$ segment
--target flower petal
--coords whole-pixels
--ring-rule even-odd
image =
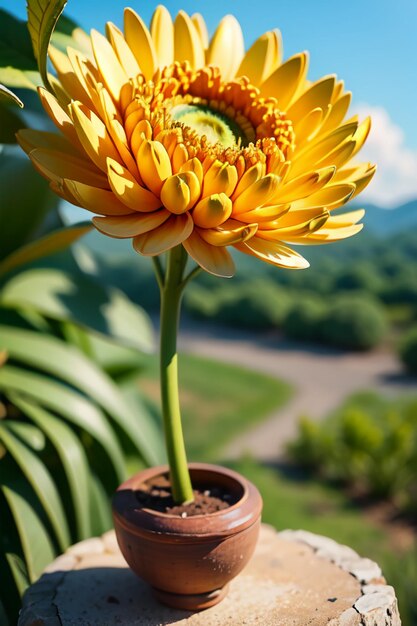
[[[145,139],[140,145],[137,156],[137,161],[141,177],[148,188],[157,195],[159,195],[164,182],[168,177],[172,175],[172,169],[169,157],[163,145],[157,141],[150,141]]]
[[[73,145],[82,148],[71,118],[67,114],[61,106],[56,98],[41,86],[38,91],[43,107],[47,114],[52,120],[57,128],[70,140]]]
[[[201,238],[208,243],[214,246],[223,246],[232,245],[246,241],[255,235],[258,225],[256,224],[242,224],[232,219],[230,219],[219,227],[214,229],[198,229],[198,232]]]
[[[329,155],[339,148],[346,145],[347,139],[353,143],[351,153],[355,145],[354,136],[357,129],[357,122],[347,123],[326,135],[317,141],[313,141],[301,150],[294,154],[290,171],[290,175],[291,179],[302,174],[306,167],[313,163],[318,167],[336,164],[331,162],[327,163]]]
[[[231,196],[235,188],[238,181],[238,177],[236,167],[228,163],[224,163],[217,159],[209,168],[205,174],[203,184],[203,196],[210,195],[216,193],[224,193],[228,196]]]
[[[259,38],[254,43],[246,53],[237,72],[237,76],[247,76],[252,84],[258,86],[264,82],[278,66],[281,60],[282,45],[281,36],[279,31],[270,31],[265,33]]]
[[[286,110],[305,83],[308,67],[308,54],[304,52],[293,56],[275,70],[271,75],[260,87],[261,93],[264,97],[273,97],[277,99],[280,110]]]
[[[263,163],[258,162],[247,170],[243,175],[239,181],[237,186],[231,198],[234,199],[240,195],[248,188],[263,177],[265,174],[265,167]]]
[[[192,172],[185,172],[169,177],[165,182],[161,191],[161,200],[164,206],[171,212],[175,214],[180,214],[185,212],[193,206],[198,198],[201,190],[199,181],[196,175]]]
[[[293,228],[300,224],[306,224],[310,222],[315,219],[323,213],[323,209],[316,207],[302,209],[294,211],[290,210],[279,218],[276,224],[275,229],[280,228]]]
[[[207,28],[206,24],[204,19],[200,13],[194,13],[191,18],[194,25],[199,36],[202,46],[203,50],[207,50],[209,46],[209,40]]]
[[[108,180],[112,190],[122,203],[132,210],[140,212],[152,212],[161,206],[161,202],[159,198],[155,196],[152,192],[140,186],[129,171],[118,162],[109,158],[107,161],[107,170]]]
[[[195,157],[183,163],[180,169],[180,173],[185,172],[193,172],[197,177],[199,181],[200,187],[203,182],[203,168],[201,162]]]
[[[291,225],[284,225],[277,220],[279,223],[276,229],[265,229],[259,228],[257,236],[260,238],[271,241],[277,241],[282,240],[287,241],[287,238],[293,242],[296,238],[302,238],[302,237],[318,230],[326,223],[329,217],[329,211],[323,211],[320,213],[316,213],[309,219],[305,221],[300,220]]]
[[[365,213],[365,209],[358,209],[353,211],[333,216],[328,220],[328,224],[326,224],[326,227],[333,228],[345,227],[350,226],[357,223],[364,217]]]
[[[338,127],[342,122],[348,110],[351,100],[352,92],[345,92],[336,102],[332,104],[331,108],[320,130],[320,135],[323,135]]]
[[[213,228],[218,226],[227,220],[230,216],[232,212],[232,201],[223,193],[219,194],[215,194],[204,198],[195,206],[192,215],[195,224],[203,228]]]
[[[207,55],[207,64],[213,65],[220,68],[223,80],[228,81],[234,78],[244,56],[244,42],[240,24],[233,15],[226,15],[220,22],[212,38]]]
[[[90,100],[88,93],[78,79],[74,71],[68,56],[63,53],[51,45],[49,48],[49,57],[57,73],[60,82],[65,90],[69,95],[71,99],[79,100],[85,102]]]
[[[346,183],[342,184],[336,184],[330,185],[304,198],[293,203],[291,211],[311,207],[325,207],[331,210],[343,205],[351,198],[355,190],[355,185],[352,183]]]
[[[18,131],[17,136],[19,144],[26,153],[29,154],[31,150],[38,148],[44,149],[55,150],[71,155],[77,158],[82,158],[83,154],[78,151],[65,137],[59,134],[25,128]]]
[[[335,76],[328,76],[330,77],[325,77],[316,82],[310,87],[288,108],[287,112],[288,118],[295,122],[306,115],[313,109],[318,107],[325,111],[331,102],[331,101],[336,82]]]
[[[74,102],[70,104],[70,109],[78,137],[86,153],[97,167],[103,171],[107,171],[106,158],[109,157],[120,162],[120,156],[115,147],[105,125],[95,113],[89,110],[86,106],[79,102]]]
[[[77,100],[81,101],[100,116],[100,104],[96,88],[99,83],[101,84],[102,79],[98,70],[92,62],[84,56],[78,51],[68,46],[67,53],[75,78],[78,82],[80,87],[85,95],[82,95],[82,97],[76,98],[72,95],[72,100]]]
[[[171,16],[168,10],[160,4],[156,9],[152,17],[150,30],[154,44],[159,67],[162,68],[173,63],[174,59],[174,29]]]
[[[199,35],[190,17],[183,11],[179,11],[174,23],[174,39],[175,61],[182,62],[188,61],[192,69],[198,69],[204,66],[205,60],[204,52]]]
[[[95,59],[101,75],[105,84],[115,101],[118,102],[120,98],[120,94],[123,87],[128,82],[129,78],[125,70],[122,66],[116,54],[108,40],[97,31],[93,29],[91,32],[91,40]]]
[[[247,254],[258,257],[265,262],[281,267],[292,269],[304,269],[309,267],[308,261],[290,248],[280,242],[274,242],[263,240],[255,236],[247,242],[235,245],[236,249]]]
[[[70,193],[76,200],[79,205],[93,213],[110,216],[119,215],[126,215],[132,213],[127,206],[119,201],[112,191],[102,189],[72,180],[64,179],[63,183],[64,189]]]
[[[105,125],[120,157],[118,161],[122,160],[133,176],[140,182],[140,177],[138,168],[136,162],[133,157],[128,145],[128,140],[120,117],[117,112],[112,109],[113,102],[105,87],[99,88],[100,94],[100,99],[102,103]]]
[[[330,224],[328,224],[331,218],[325,223],[325,227],[310,235],[307,239],[303,239],[302,243],[308,243],[312,244],[317,243],[330,243],[334,241],[342,240],[353,236],[360,232],[363,228],[364,224],[355,224],[341,228],[337,227],[335,228]]]
[[[305,117],[301,118],[292,125],[297,139],[297,148],[300,149],[316,134],[320,127],[327,112],[318,107],[311,110]],[[328,105],[329,110],[331,105]]]
[[[362,191],[369,183],[371,181],[376,170],[376,166],[369,163],[363,163],[347,168],[339,169],[334,178],[334,182],[351,182],[355,184],[356,188],[354,194],[352,195],[352,199]]]
[[[142,235],[137,236],[133,240],[133,246],[136,251],[146,256],[155,256],[164,252],[184,242],[191,234],[193,230],[193,221],[189,214],[187,213],[178,216],[172,215],[166,222],[156,229]]]
[[[235,268],[233,260],[230,254],[225,247],[212,246],[203,240],[195,230],[189,238],[184,241],[183,246],[198,265],[208,272],[216,276],[227,278],[232,277],[235,272]]]
[[[356,132],[353,137],[356,143],[354,150],[352,154],[352,157],[356,155],[363,145],[367,138],[369,134],[371,127],[371,120],[369,116],[360,124]]]
[[[279,178],[273,174],[268,174],[248,187],[234,200],[233,207],[233,215],[237,215],[267,204],[273,197],[279,183]]]
[[[274,197],[274,201],[277,203],[290,203],[296,200],[299,200],[312,194],[328,184],[335,174],[336,168],[332,166],[309,172],[293,179],[280,187]]]
[[[102,233],[115,238],[131,238],[156,229],[169,219],[170,213],[164,209],[161,209],[152,213],[142,214],[138,213],[121,216],[99,217],[94,217],[93,222],[96,228]]]
[[[108,188],[108,182],[105,176],[98,170],[93,169],[88,161],[76,158],[64,153],[51,150],[39,149],[35,149],[30,152],[29,156],[37,170],[48,179],[60,184],[62,184],[63,179],[68,178],[90,185],[104,189]]]
[[[147,80],[151,80],[158,66],[158,61],[154,44],[150,34],[145,24],[138,14],[132,8],[126,8],[124,15],[124,26],[125,38],[137,61],[140,67],[142,72]]]
[[[113,23],[109,22],[106,25],[106,34],[116,54],[121,65],[124,69],[129,79],[130,78],[135,78],[141,73],[139,65],[134,55],[126,41],[121,31]]]
[[[172,158],[172,168],[175,173],[179,173],[189,158],[187,147],[183,143],[179,143],[175,148]]]
[[[291,206],[290,204],[280,204],[278,205],[270,205],[263,207],[259,207],[253,210],[243,213],[239,213],[238,217],[240,221],[247,223],[257,222],[264,228],[266,223],[276,220],[288,212]]]

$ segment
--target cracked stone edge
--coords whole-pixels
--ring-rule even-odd
[[[354,603],[352,607],[348,609],[339,617],[329,622],[328,626],[348,626],[356,624],[360,626],[401,626],[401,622],[394,588],[386,584],[386,581],[378,564],[367,558],[360,557],[352,548],[338,543],[330,538],[302,530],[284,530],[277,533],[281,539],[305,544],[309,546],[317,556],[333,563],[356,578],[360,584],[361,594]],[[357,622],[356,615],[361,619]]]
[[[361,619],[357,626],[401,626],[400,618],[394,589],[387,584],[378,565],[369,559],[360,557],[354,550],[327,537],[300,530],[286,530],[278,532],[270,526],[271,534],[276,534],[282,539],[308,545],[317,556],[333,563],[356,578],[361,586],[361,594],[352,607],[343,612],[338,618],[329,622],[328,626],[354,626],[356,615]],[[88,539],[71,547],[48,566],[38,581],[27,589],[24,596],[17,626],[63,626],[55,599],[67,573],[75,568],[85,555],[90,553],[90,548],[93,548],[93,553],[114,553],[113,531],[109,531],[99,538]]]

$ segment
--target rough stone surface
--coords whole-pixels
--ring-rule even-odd
[[[105,550],[105,545],[103,539],[94,537],[80,542],[73,545],[67,550],[67,554],[77,557],[83,556],[85,554],[102,554]]]
[[[228,595],[220,604],[200,613],[190,613],[161,606],[155,601],[149,588],[128,569],[117,547],[113,530],[99,538],[79,543],[49,566],[46,573],[26,593],[18,626],[109,626],[115,624],[130,626],[167,626],[171,624],[197,626],[395,626],[401,625],[393,588],[385,585],[378,566],[367,559],[361,559],[354,551],[327,538],[302,531],[285,531],[278,533],[271,527],[263,525],[255,555],[241,574],[231,583]]]
[[[341,545],[329,538],[311,533],[307,531],[299,530],[293,531],[291,530],[281,531],[280,536],[291,541],[296,540],[307,544],[315,550],[316,555],[332,562],[351,574],[363,584],[375,582],[385,583],[380,567],[374,562],[367,558],[362,558],[353,550],[347,546]]]

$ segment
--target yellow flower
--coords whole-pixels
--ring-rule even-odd
[[[279,266],[296,269],[308,267],[308,262],[286,244],[319,244],[349,237],[361,229],[362,210],[330,215],[369,184],[375,169],[370,163],[350,163],[364,142],[370,129],[369,118],[360,124],[355,116],[345,121],[351,97],[334,75],[312,83],[307,80],[308,54],[300,53],[283,62],[281,41],[277,31],[266,32],[245,54],[241,27],[231,15],[223,19],[209,42],[203,17],[180,12],[173,23],[168,11],[160,5],[156,10],[149,30],[133,9],[125,9],[124,33],[108,22],[105,37],[94,30],[91,34],[91,59],[70,48],[65,55],[52,48],[49,55],[56,70],[55,97],[42,88],[39,93],[44,107],[62,134],[22,130],[18,139],[40,173],[48,179],[54,191],[70,202],[99,215],[92,219],[96,228],[110,237],[132,238],[135,251],[153,257],[180,244],[204,270],[220,276],[232,276],[235,268],[227,246]]]

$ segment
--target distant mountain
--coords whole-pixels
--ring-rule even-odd
[[[364,219],[365,226],[368,231],[376,235],[385,236],[392,234],[396,234],[412,229],[417,231],[417,199],[393,209],[384,209],[374,205],[361,205],[366,211]]]

